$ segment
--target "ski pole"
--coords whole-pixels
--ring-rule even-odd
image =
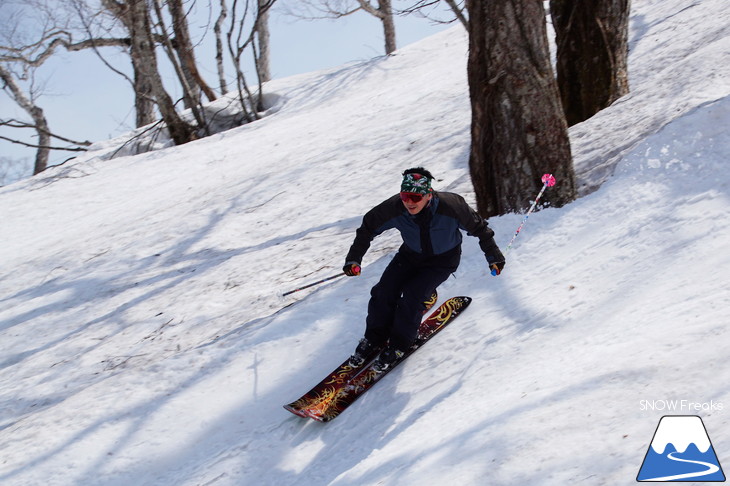
[[[555,177],[551,174],[544,174],[541,179],[543,186],[520,224],[505,250],[505,254],[510,249],[513,243],[517,237],[520,233],[529,216],[533,211],[547,187],[551,187],[555,185],[556,181]],[[496,270],[492,270],[492,275],[496,275]]]
[[[339,273],[331,276],[317,281],[303,286],[287,292],[281,294],[283,297],[302,290],[318,285],[337,278],[344,276],[345,275],[344,271]]]

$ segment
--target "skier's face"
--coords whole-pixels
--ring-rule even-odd
[[[411,193],[401,193],[401,199],[403,203],[409,214],[414,215],[418,214],[423,208],[427,206],[432,197],[431,193],[420,198],[420,200],[414,200],[418,198],[410,197],[407,196]]]

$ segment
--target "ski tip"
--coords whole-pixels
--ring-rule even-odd
[[[298,409],[294,407],[290,404],[282,406],[284,409],[292,413],[293,414],[303,418],[308,418],[308,416],[307,415],[303,413],[303,411]]]
[[[318,422],[327,422],[331,420],[331,418],[325,416],[319,415],[307,409],[300,409],[296,407],[292,404],[288,404],[283,406],[284,409],[299,417],[304,418],[310,419],[314,420]]]
[[[313,420],[322,423],[327,422],[331,419],[329,418],[307,410],[304,411],[305,415],[304,416]]]

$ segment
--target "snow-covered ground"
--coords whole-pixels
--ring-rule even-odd
[[[290,415],[281,406],[299,396],[350,353],[363,331],[368,292],[400,243],[397,234],[381,235],[366,257],[362,277],[340,279],[282,300],[280,293],[338,272],[364,211],[398,190],[400,171],[423,164],[438,176],[437,189],[459,192],[474,202],[467,167],[470,117],[466,76],[466,34],[459,26],[383,58],[272,82],[267,90],[279,98],[270,115],[260,121],[198,142],[141,155],[105,160],[115,141],[97,143],[95,152],[0,191],[0,485],[498,485],[633,484],[666,403],[678,400],[677,414],[701,415],[721,464],[730,464],[730,371],[728,367],[730,284],[729,220],[730,14],[725,0],[637,0],[632,3],[630,75],[632,94],[570,131],[575,161],[585,197],[561,209],[546,209],[532,215],[509,254],[504,274],[491,278],[474,238],[466,238],[461,269],[438,290],[443,297],[465,293],[475,299],[468,311],[331,424],[320,424]],[[523,217],[515,214],[489,220],[504,248]]]

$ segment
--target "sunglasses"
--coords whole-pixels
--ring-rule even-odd
[[[422,200],[425,196],[422,194],[406,192],[401,192],[400,197],[403,202],[407,202],[410,201],[414,203],[418,203],[422,201]]]

